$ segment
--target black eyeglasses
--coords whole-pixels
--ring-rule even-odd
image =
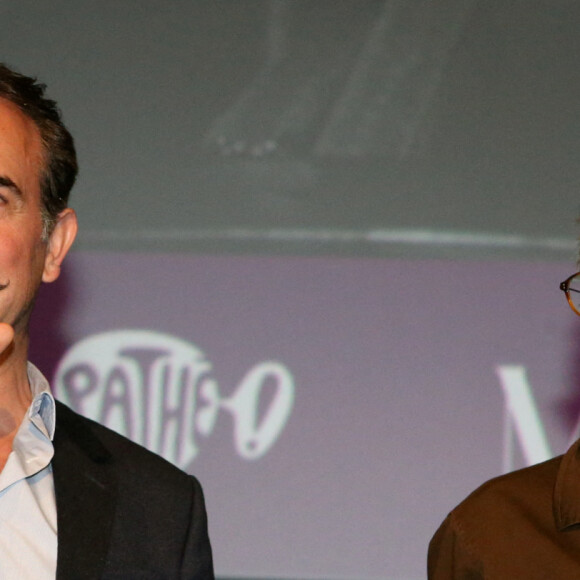
[[[565,294],[569,305],[576,314],[580,316],[580,272],[577,272],[568,278],[560,284],[560,288]]]

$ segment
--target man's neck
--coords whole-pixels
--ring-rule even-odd
[[[27,370],[27,340],[22,341],[15,338],[14,343],[0,355],[0,471],[2,470],[12,450],[13,441],[26,412],[30,405],[32,399]]]

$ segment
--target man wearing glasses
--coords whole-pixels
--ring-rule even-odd
[[[430,542],[428,557],[428,580],[476,580],[480,579],[565,580],[580,579],[580,439],[563,455],[544,462],[488,481],[475,491],[448,515]],[[580,316],[580,271],[560,284],[573,311]]]

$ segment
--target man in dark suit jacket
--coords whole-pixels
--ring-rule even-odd
[[[64,126],[55,103],[44,96],[44,86],[0,64],[0,577],[7,580],[17,579],[178,578],[210,580],[214,577],[203,494],[197,480],[127,439],[55,402],[44,378],[28,361],[28,325],[36,294],[42,281],[51,283],[59,276],[61,265],[75,237],[78,223],[74,211],[67,207],[69,194],[78,173],[73,139]]]
[[[58,541],[57,580],[98,578],[141,579],[186,578],[205,580],[213,578],[212,557],[207,531],[207,522],[202,491],[197,481],[161,458],[112,431],[77,414],[61,403],[57,403],[53,466],[58,522]]]

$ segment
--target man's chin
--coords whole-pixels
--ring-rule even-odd
[[[6,323],[0,322],[0,365],[10,356],[14,349],[14,344],[15,332],[12,326]]]

